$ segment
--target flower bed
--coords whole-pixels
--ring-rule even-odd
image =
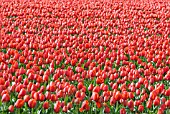
[[[142,1],[135,2],[125,1],[114,2],[88,1],[67,1],[50,2],[45,4],[44,2],[4,2],[0,4],[1,12],[1,16],[0,57],[0,113],[31,114],[50,114],[57,113],[80,114],[78,113],[91,114],[105,113],[116,114],[144,113],[151,114],[166,114],[170,113],[170,28],[170,7],[169,2],[161,2],[150,1],[149,3]]]

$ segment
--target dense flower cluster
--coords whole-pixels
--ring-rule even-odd
[[[170,6],[168,2],[153,2],[149,3],[141,2],[84,2],[80,1],[72,2],[68,0],[64,2],[51,2],[45,5],[43,2],[32,3],[6,2],[0,4],[2,18],[0,42],[0,113],[10,112],[19,114],[20,112],[27,113],[82,113],[86,114],[101,113],[125,114],[130,112],[135,113],[156,113],[161,114],[166,113],[170,113]]]

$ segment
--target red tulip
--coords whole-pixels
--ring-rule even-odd
[[[34,100],[39,100],[39,95],[36,91],[32,96],[32,98],[36,99]]]
[[[152,106],[152,100],[149,99],[147,102],[146,106],[147,108],[151,108]]]
[[[158,97],[156,97],[153,102],[154,105],[156,106],[160,105],[160,98]]]
[[[24,97],[24,101],[27,102],[30,100],[30,96],[29,95],[25,95]]]
[[[164,111],[162,109],[158,109],[158,110],[157,114],[164,114]]]
[[[118,90],[115,95],[115,99],[116,101],[120,100],[122,96],[120,92]]]
[[[91,98],[92,100],[97,101],[99,100],[99,94],[97,92],[93,92]]]
[[[24,104],[26,102],[22,99],[18,99],[15,103],[15,107],[17,108],[21,108]]]
[[[35,99],[31,99],[28,101],[28,105],[30,108],[34,108],[36,105],[36,100]]]
[[[93,92],[95,92],[99,93],[100,91],[100,87],[99,86],[95,86],[93,89]]]
[[[83,83],[81,82],[79,83],[78,83],[77,87],[79,90],[83,88]]]
[[[121,108],[120,110],[120,114],[126,114],[126,109],[125,108]]]
[[[94,86],[92,85],[94,84],[90,84],[88,88],[89,91],[92,91]]]
[[[101,77],[97,77],[96,82],[98,84],[102,84],[104,81],[105,80]]]
[[[65,112],[69,111],[68,110],[67,106],[64,106],[62,111]]]
[[[43,108],[46,109],[50,108],[49,107],[49,102],[45,101],[43,104]]]
[[[23,88],[22,88],[18,95],[19,99],[20,98],[26,95],[26,90]]]
[[[9,94],[3,94],[1,101],[3,102],[7,102],[11,99],[10,98]]]
[[[57,113],[59,113],[61,105],[61,102],[60,101],[56,101],[56,102],[54,106],[54,111]]]
[[[56,101],[57,100],[57,96],[55,94],[51,94],[50,99],[51,97],[51,101]]]
[[[110,105],[114,105],[116,102],[115,98],[114,97],[113,95],[110,99]]]
[[[51,93],[47,91],[45,94],[46,99],[49,99],[47,100],[51,99]]]
[[[39,99],[40,101],[44,101],[45,99],[45,95],[41,93],[39,95]]]
[[[135,101],[132,100],[128,101],[128,106],[129,108],[133,108],[134,106],[134,102]]]
[[[72,108],[72,102],[70,102],[67,104],[68,110]]]
[[[0,92],[1,94],[4,88],[5,88],[4,85],[0,85]]]
[[[12,105],[11,104],[8,108],[9,112],[12,112],[10,113],[14,112],[14,106]]]
[[[4,78],[0,78],[0,85],[4,85],[5,83],[5,79]]]
[[[86,100],[84,101],[83,102],[80,109],[79,110],[80,112],[84,112],[82,111],[86,110],[88,111],[90,109],[89,102]]]
[[[107,105],[104,109],[104,113],[110,113],[111,110],[110,109]]]
[[[165,103],[166,107],[169,108],[170,106],[170,100],[167,100]]]
[[[140,111],[138,112],[143,112],[144,108],[144,106],[143,105],[139,105],[138,110]]]

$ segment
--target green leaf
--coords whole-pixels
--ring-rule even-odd
[[[17,27],[16,25],[15,30],[18,30],[18,26]]]
[[[150,30],[146,27],[145,26],[144,31]]]
[[[67,95],[64,99],[65,103],[68,103],[69,97]]]

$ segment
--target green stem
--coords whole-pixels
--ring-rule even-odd
[[[20,114],[20,108],[18,108],[17,113],[18,114]]]
[[[76,110],[77,114],[79,114],[79,106],[76,106],[76,107],[77,112]]]
[[[103,114],[103,108],[104,107],[100,108],[100,114]]]
[[[5,104],[3,107],[3,112],[2,110],[3,114],[5,114],[4,110],[5,112],[5,106],[4,108]]]
[[[93,102],[91,102],[92,107],[91,107],[90,111],[92,112],[89,114],[92,114],[93,108]]]
[[[116,106],[115,113],[117,113],[118,109],[118,102],[116,102]]]
[[[149,108],[148,110],[149,114],[151,114],[151,110]]]
[[[35,109],[31,108],[31,114],[34,114],[34,110]]]
[[[42,109],[42,113],[45,114],[45,111],[43,107]]]

